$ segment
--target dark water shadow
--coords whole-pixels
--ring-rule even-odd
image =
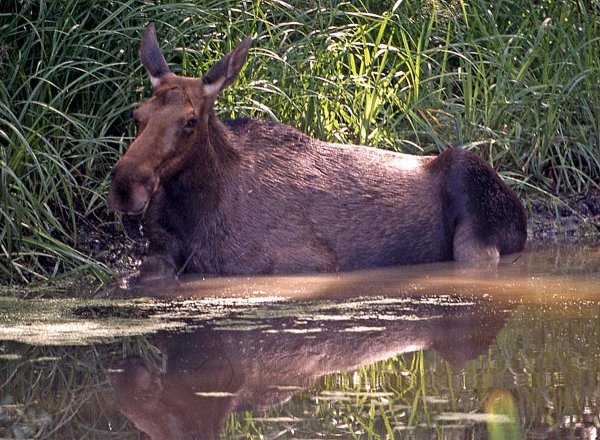
[[[318,378],[332,372],[350,371],[399,354],[425,349],[433,349],[454,365],[461,365],[485,351],[502,328],[512,308],[480,299],[466,300],[455,297],[423,298],[398,297],[357,300],[345,305],[337,305],[333,302],[312,302],[304,305],[310,309],[310,317],[295,317],[292,308],[278,307],[272,310],[275,316],[245,317],[244,324],[255,328],[239,329],[240,320],[224,319],[215,321],[189,332],[159,332],[153,339],[167,359],[165,371],[159,371],[139,357],[128,358],[114,365],[110,377],[121,411],[150,439],[217,439],[226,419],[234,412],[263,410],[285,402],[292,396],[313,385]]]
[[[435,432],[454,432],[444,438],[489,438],[486,427],[497,420],[524,435],[511,437],[511,429],[493,438],[539,438],[555,438],[563,427],[569,436],[590,418],[600,414],[598,383],[600,372],[600,252],[597,247],[581,248],[533,248],[521,255],[505,257],[498,266],[478,267],[448,263],[347,273],[275,277],[185,278],[170,286],[151,286],[136,292],[123,292],[126,298],[91,298],[76,297],[45,299],[0,298],[0,380],[0,414],[12,414],[0,419],[0,437],[12,438],[8,432],[28,424],[30,437],[49,438],[137,438],[140,431],[143,438],[217,438],[219,431],[228,438],[272,437],[293,438],[325,438],[384,437],[392,431],[400,438],[435,438]],[[494,413],[489,396],[518,406],[520,420],[507,424],[507,413]],[[330,420],[344,416],[357,422],[332,425]],[[139,428],[134,430],[123,414]],[[9,396],[14,404],[5,405]]]
[[[134,294],[151,297],[205,299],[215,304],[224,299],[234,299],[236,306],[184,332],[161,331],[152,338],[166,358],[166,366],[160,371],[139,357],[130,357],[114,365],[110,378],[121,410],[147,438],[160,439],[217,438],[230,414],[245,411],[259,411],[279,405],[314,384],[318,378],[333,372],[350,371],[399,354],[432,349],[453,365],[460,366],[484,353],[493,342],[517,306],[524,304],[559,304],[563,315],[571,302],[596,301],[600,298],[600,252],[597,248],[568,250],[533,249],[526,253],[503,258],[498,265],[469,266],[449,263],[382,269],[341,274],[303,275],[298,276],[213,278],[187,277],[172,285],[146,287]],[[573,307],[573,314],[582,313],[581,308]]]

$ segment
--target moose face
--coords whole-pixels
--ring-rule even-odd
[[[108,201],[110,209],[132,215],[143,214],[151,198],[162,182],[166,181],[184,167],[188,159],[197,147],[202,124],[198,121],[203,117],[201,109],[207,98],[202,96],[203,87],[200,80],[191,80],[170,74],[154,91],[153,96],[141,104],[133,113],[137,128],[137,137],[113,169],[113,178]]]
[[[208,119],[218,93],[234,81],[243,66],[251,40],[247,38],[231,53],[227,55],[221,60],[203,77],[199,79],[178,76],[170,72],[157,42],[154,26],[149,24],[144,34],[140,52],[141,59],[149,75],[153,88],[152,96],[141,104],[133,113],[137,126],[137,137],[113,169],[112,180],[107,202],[110,210],[133,215],[143,214],[149,205],[153,195],[163,183],[167,181],[190,164],[190,159],[199,148],[206,148],[210,143],[210,134],[208,130]]]

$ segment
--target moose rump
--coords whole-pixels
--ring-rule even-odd
[[[139,134],[114,169],[107,203],[110,209],[133,215],[144,214],[150,243],[148,255],[141,268],[141,277],[172,276],[183,271],[210,274],[246,274],[330,271],[449,260],[469,261],[494,260],[502,254],[522,251],[526,238],[526,217],[521,202],[485,161],[463,149],[449,149],[436,156],[416,156],[390,152],[363,146],[333,144],[315,140],[284,124],[256,119],[219,120],[212,110],[219,92],[234,82],[244,63],[251,42],[247,38],[200,79],[181,77],[170,72],[158,45],[153,25],[148,26],[142,39],[141,58],[153,85],[153,94],[134,111]]]

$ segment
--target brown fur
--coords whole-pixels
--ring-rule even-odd
[[[222,122],[211,111],[219,91],[233,82],[243,64],[250,42],[246,40],[200,79],[184,78],[165,71],[152,25],[144,34],[141,56],[154,86],[153,95],[135,110],[139,135],[115,167],[108,202],[109,208],[131,214],[145,213],[150,242],[149,256],[141,268],[144,276],[164,276],[183,271],[210,274],[244,274],[330,271],[449,260],[472,261],[498,259],[498,255],[522,250],[526,237],[526,218],[521,202],[487,163],[463,149],[450,149],[437,156],[413,156],[358,146],[329,144],[309,137],[288,126],[275,122],[247,119]]]

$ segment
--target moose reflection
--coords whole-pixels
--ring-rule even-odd
[[[140,358],[129,358],[116,364],[110,378],[121,410],[142,432],[143,439],[213,439],[218,437],[229,415],[234,412],[266,409],[282,403],[300,390],[312,386],[319,377],[332,372],[347,371],[402,353],[431,348],[453,363],[461,364],[477,356],[486,349],[503,326],[508,311],[505,306],[499,311],[483,300],[468,300],[397,297],[350,301],[346,304],[324,301],[301,304],[304,310],[309,309],[314,320],[298,320],[294,306],[282,306],[275,311],[271,303],[268,316],[277,315],[277,318],[256,318],[243,324],[254,329],[218,328],[233,322],[228,318],[191,332],[158,334],[154,341],[166,358],[166,370],[162,373],[156,371]],[[386,316],[380,320],[372,316]]]
[[[521,202],[485,161],[463,149],[450,148],[437,156],[414,156],[353,145],[344,146],[315,140],[284,124],[265,120],[243,119],[222,122],[212,110],[219,93],[235,81],[245,62],[251,40],[247,38],[200,78],[179,77],[170,71],[157,42],[154,26],[150,23],[143,36],[140,54],[153,86],[153,94],[134,111],[139,134],[115,166],[107,200],[109,209],[132,215],[144,214],[150,244],[148,257],[141,266],[141,279],[172,276],[185,272],[219,275],[324,272],[450,260],[469,261],[496,260],[499,255],[521,251],[526,239],[526,217]]]

